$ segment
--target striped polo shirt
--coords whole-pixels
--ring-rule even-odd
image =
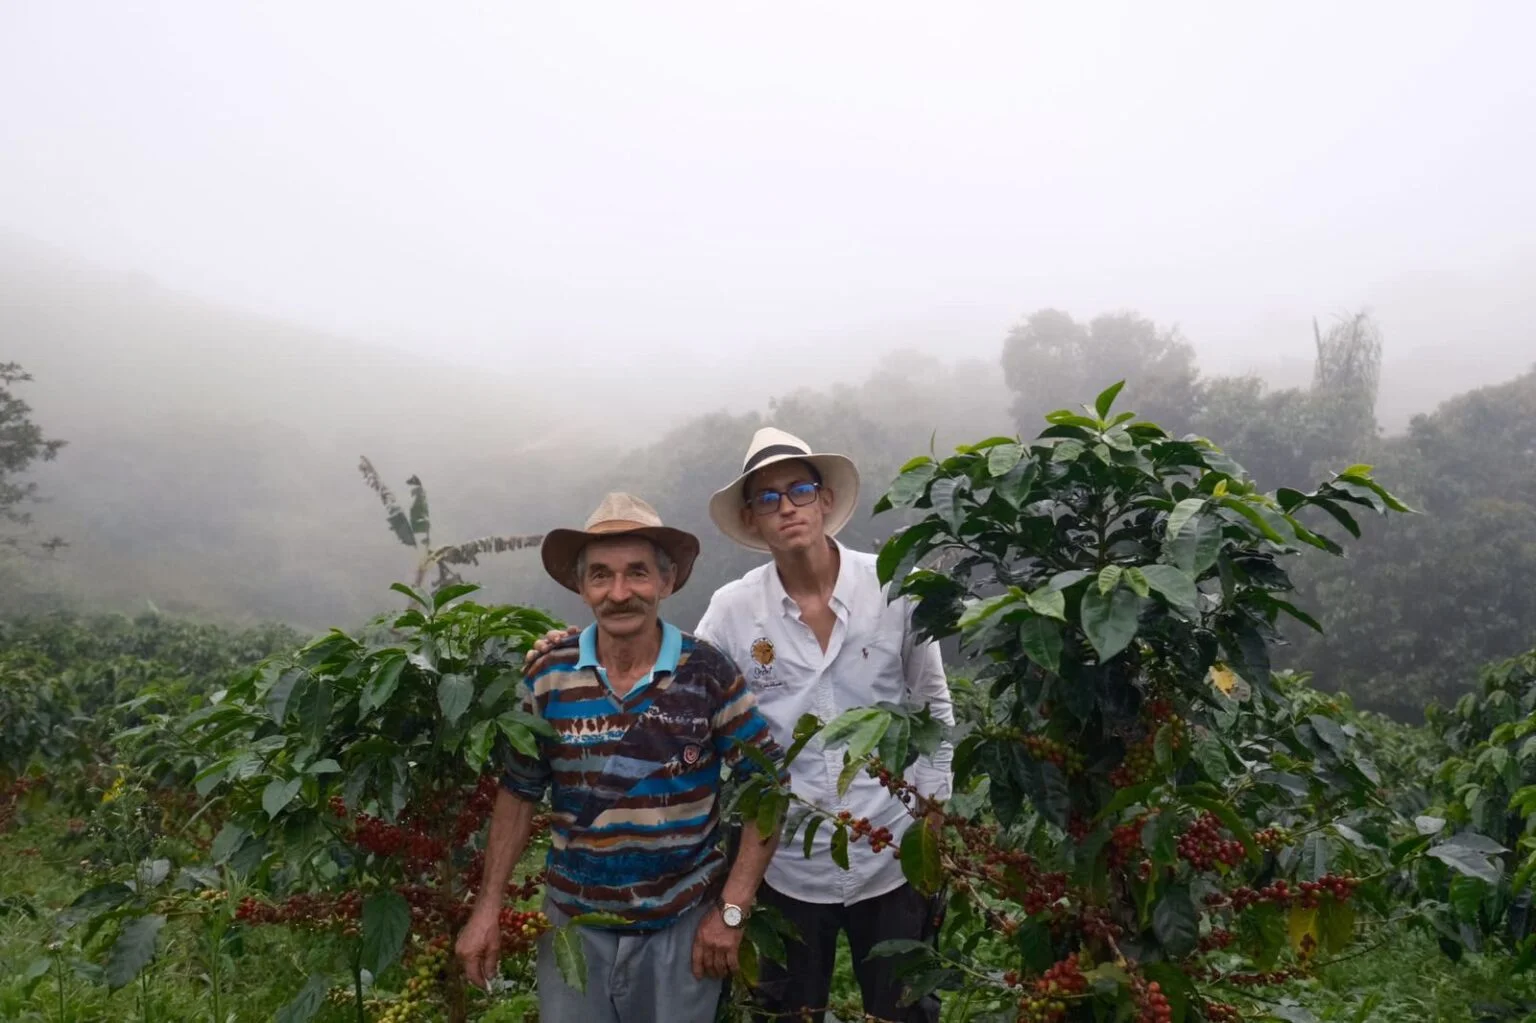
[[[537,803],[549,789],[552,812],[546,888],[550,899],[566,914],[601,912],[624,918],[626,928],[652,930],[669,925],[713,890],[727,867],[717,841],[722,763],[741,773],[752,767],[737,743],[753,744],[776,761],[781,755],[747,685],[730,660],[710,645],[663,622],[660,652],[653,669],[622,698],[613,691],[597,658],[596,625],[560,643],[534,665],[524,680],[524,708],[548,721],[558,737],[540,740],[539,759],[512,751],[502,783],[512,794]]]

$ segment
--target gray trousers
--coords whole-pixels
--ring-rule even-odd
[[[692,972],[692,949],[696,930],[712,906],[707,898],[668,928],[649,934],[616,934],[593,928],[579,928],[587,965],[585,993],[567,985],[554,958],[552,929],[538,939],[537,980],[541,1023],[714,1023],[723,979],[695,979]],[[542,909],[557,928],[569,918],[547,900]]]

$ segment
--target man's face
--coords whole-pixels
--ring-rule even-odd
[[[672,594],[673,572],[662,573],[658,567],[655,548],[649,541],[641,539],[594,540],[586,546],[585,570],[580,581],[582,599],[592,610],[601,629],[611,636],[625,638],[656,628],[659,602]]]
[[[806,504],[797,506],[792,498],[796,487],[803,488],[815,483],[816,475],[809,464],[794,459],[768,466],[752,474],[746,486],[748,501],[741,513],[744,525],[776,553],[804,550],[825,542],[825,519],[833,504],[834,496],[829,488],[821,486]],[[777,510],[760,500],[766,495],[779,494]]]

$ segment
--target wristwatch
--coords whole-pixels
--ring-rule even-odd
[[[724,901],[723,897],[719,897],[716,904],[720,910],[723,922],[728,928],[739,929],[744,925],[747,915],[747,911],[737,905]]]

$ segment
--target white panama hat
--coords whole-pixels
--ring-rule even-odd
[[[845,455],[813,452],[809,445],[798,437],[776,428],[764,427],[756,432],[748,448],[740,474],[726,486],[715,493],[709,503],[710,517],[723,534],[744,547],[765,552],[771,549],[742,525],[740,513],[747,503],[742,488],[745,481],[753,472],[782,461],[798,460],[810,463],[820,474],[823,485],[833,494],[833,504],[825,519],[824,527],[827,537],[835,536],[851,519],[857,507],[859,490],[859,474],[853,462]]]

